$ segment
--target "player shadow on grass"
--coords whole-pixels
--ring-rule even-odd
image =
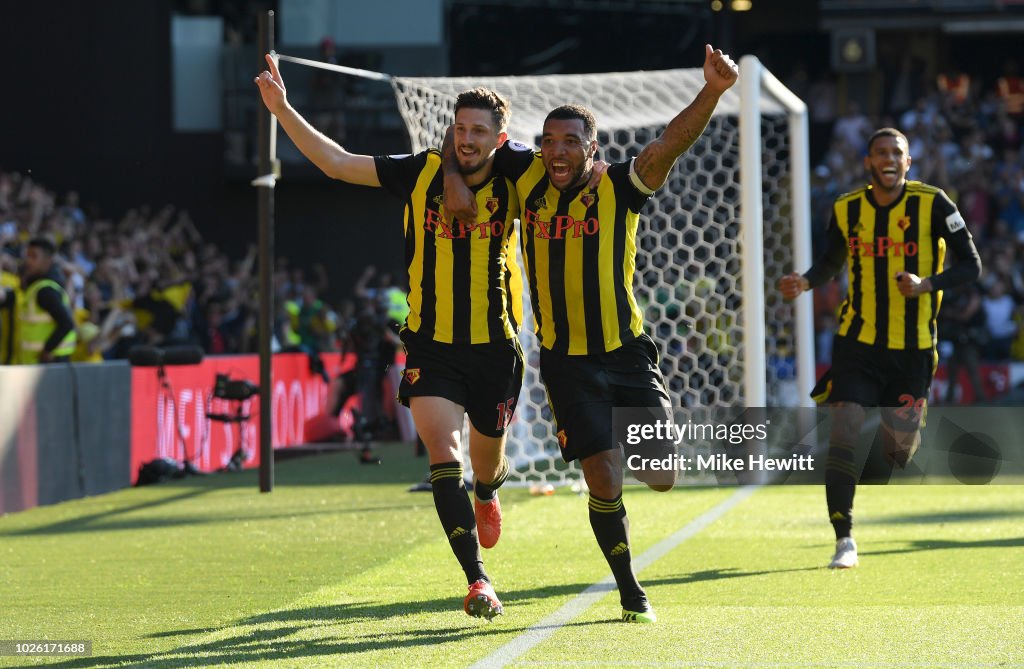
[[[223,628],[187,630],[181,633],[214,634],[231,630],[230,636],[202,643],[188,644],[163,652],[104,656],[70,659],[46,666],[62,669],[104,669],[116,667],[152,667],[169,668],[270,661],[348,655],[389,649],[450,644],[482,635],[504,635],[511,638],[527,629],[529,624],[508,624],[510,619],[500,619],[493,625],[470,619],[456,618],[459,622],[447,627],[407,629],[352,635],[344,629],[320,639],[290,639],[318,627],[329,628],[346,623],[364,622],[427,612],[451,612],[453,603],[450,597],[432,600],[383,604],[364,602],[283,610],[250,617]],[[603,621],[569,623],[569,626],[603,624]],[[168,633],[158,633],[149,638],[172,636]],[[452,646],[452,654],[457,653],[457,646]]]
[[[154,667],[165,668],[231,665],[249,662],[271,663],[275,661],[299,661],[303,658],[321,658],[331,656],[341,656],[398,647],[429,646],[495,632],[511,631],[494,626],[480,626],[459,630],[438,630],[433,633],[421,631],[409,635],[380,633],[370,636],[341,638],[334,636],[321,639],[294,639],[289,637],[308,632],[309,627],[296,625],[271,629],[245,630],[226,638],[149,654],[130,654],[71,659],[46,666],[62,669],[106,669],[116,667]]]
[[[718,580],[778,574],[790,572],[815,571],[817,567],[780,569],[756,571],[740,571],[736,568],[712,569],[660,578],[643,578],[644,588],[668,585],[681,585]],[[575,583],[577,584],[558,584],[525,590],[502,591],[501,597],[507,608],[517,604],[526,604],[536,600],[542,600],[558,596],[577,595],[590,588],[605,592],[616,592],[615,583],[604,583],[599,585]],[[608,620],[616,623],[620,622],[619,616],[615,615]],[[614,613],[618,614],[618,609],[614,609]]]
[[[242,626],[281,623],[298,623],[306,625],[321,623],[328,620],[330,624],[361,622],[367,620],[382,620],[423,613],[441,613],[458,611],[461,606],[461,599],[453,597],[443,597],[435,599],[415,601],[400,601],[388,603],[374,602],[361,602],[279,610],[242,619],[233,624]],[[593,584],[574,583],[570,584],[559,584],[519,590],[501,590],[501,597],[506,609],[506,616],[495,620],[508,624],[514,620],[509,615],[517,605],[522,605],[532,601],[579,594]],[[503,624],[495,630],[511,631],[516,628]],[[615,589],[614,583],[607,586],[608,593]],[[401,634],[415,634],[410,631]]]
[[[291,637],[309,632],[312,625],[290,625],[268,629],[256,629],[244,628],[225,638],[196,644],[187,644],[167,651],[148,654],[132,654],[73,659],[46,666],[64,669],[104,669],[116,667],[158,667],[163,668],[188,667],[256,662],[269,663],[280,660],[300,661],[303,657],[314,658],[348,655],[400,647],[427,646],[457,641],[482,634],[518,632],[520,630],[494,625],[478,625],[462,629],[417,630],[389,633],[385,632],[357,637],[341,634],[319,639],[297,639]],[[321,621],[322,626],[336,625],[336,621]]]
[[[1015,537],[999,539],[989,539],[973,541],[939,540],[917,540],[909,542],[910,546],[886,550],[860,551],[860,555],[885,555],[909,553],[924,551],[973,548],[1001,548],[1024,547],[1024,537]]]
[[[1024,509],[988,509],[986,510],[967,510],[931,513],[910,514],[899,516],[872,519],[871,524],[940,524],[958,522],[973,522],[1018,517],[1024,517]]]
[[[644,579],[644,586],[679,585],[728,579],[811,571],[816,571],[819,567],[806,567],[779,569],[771,569],[755,571],[741,571],[737,568],[712,569],[700,571],[678,576],[658,579]]]
[[[106,669],[116,667],[157,667],[166,669],[210,665],[341,656],[387,649],[420,647],[451,643],[484,635],[502,635],[511,638],[537,624],[538,620],[515,621],[515,607],[533,601],[562,596],[574,596],[594,586],[590,583],[572,583],[506,591],[503,595],[507,613],[493,624],[459,617],[449,626],[381,631],[352,636],[343,625],[383,620],[423,613],[452,613],[458,602],[449,597],[425,600],[386,603],[360,602],[279,610],[244,618],[221,628],[204,628],[156,633],[146,638],[163,638],[181,635],[229,634],[224,638],[193,644],[187,643],[164,652],[71,658],[47,666],[62,669]],[[723,579],[810,570],[814,568],[742,572],[733,569],[707,570],[672,577],[644,580],[648,586],[675,585]],[[338,631],[319,639],[294,639],[290,637],[320,628],[340,627]],[[572,621],[560,626],[575,627],[610,624],[620,625],[617,615],[607,619],[592,621]],[[610,593],[615,589],[612,583],[601,584],[597,589]]]
[[[445,598],[385,604],[365,602],[280,610],[242,619],[224,628],[204,628],[152,634],[149,639],[190,634],[214,634],[228,630],[235,630],[228,637],[156,653],[70,659],[47,666],[65,669],[102,669],[127,666],[173,668],[226,663],[259,662],[346,655],[390,648],[428,646],[486,635],[516,635],[537,623],[509,624],[514,618],[499,618],[497,624],[487,625],[466,619],[461,626],[408,629],[362,635],[309,640],[288,639],[313,628],[401,617],[414,613],[433,613],[452,612],[453,599]],[[531,589],[508,591],[503,598],[514,616],[514,605],[555,597],[576,595],[593,586],[587,583],[549,585]],[[678,576],[644,581],[649,586],[675,585],[722,579],[808,570],[812,568],[743,572],[731,569],[706,570]],[[619,623],[617,616],[606,620],[569,622],[562,626],[575,627]],[[612,593],[614,586],[609,583],[597,589]]]
[[[167,516],[109,520],[117,516],[198,496],[207,492],[200,490],[185,493],[164,499],[71,518],[32,528],[9,530],[0,530],[0,537],[63,535],[78,532],[102,532],[128,530],[176,528],[181,526],[194,527],[202,525],[227,524],[249,521],[265,521],[316,516],[333,516],[345,514],[383,512],[410,510],[416,507],[415,503],[346,508],[328,508],[312,510],[299,510],[268,514],[255,509],[250,513],[211,513],[207,511],[200,512],[171,514]]]
[[[71,532],[93,531],[100,528],[92,524],[96,521],[123,514],[137,512],[142,510],[155,508],[193,498],[209,492],[209,490],[191,489],[179,493],[126,506],[120,506],[113,509],[74,517],[41,526],[23,529],[8,530],[0,528],[0,537],[7,536],[27,536],[57,534],[65,534]],[[139,521],[136,527],[150,527],[151,523]]]

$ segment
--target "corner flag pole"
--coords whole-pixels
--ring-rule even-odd
[[[274,300],[272,284],[274,237],[274,187],[276,180],[275,137],[276,121],[265,105],[259,104],[258,117],[259,155],[259,175],[252,183],[258,190],[259,296],[259,325],[258,329],[260,369],[259,390],[259,423],[260,447],[259,483],[261,492],[272,492],[274,480],[274,467],[272,441],[272,401],[271,344],[274,316]],[[274,45],[274,11],[259,14],[258,41],[259,72],[265,68],[264,55],[272,52]]]

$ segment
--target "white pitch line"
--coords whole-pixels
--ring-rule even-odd
[[[472,665],[470,669],[490,669],[504,667],[525,654],[586,610],[610,591],[615,589],[614,578],[610,575],[588,587],[555,612],[537,622],[511,641]],[[755,492],[760,486],[747,486],[739,489],[730,496],[665,539],[650,548],[633,561],[634,570],[638,573],[705,528]]]

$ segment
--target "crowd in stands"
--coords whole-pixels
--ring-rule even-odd
[[[163,346],[197,344],[208,354],[254,353],[258,346],[256,248],[250,247],[244,257],[234,259],[205,239],[186,211],[168,205],[160,210],[144,206],[128,210],[117,221],[83,209],[74,191],[61,198],[26,174],[0,171],[0,267],[5,285],[15,286],[31,239],[51,239],[59,250],[54,258],[55,270],[68,296],[78,333],[74,362],[124,358],[135,345]],[[297,350],[314,353],[369,347],[366,334],[372,330],[380,340],[389,321],[403,321],[404,293],[390,285],[390,277],[367,270],[352,296],[333,305],[325,301],[328,290],[327,271],[318,264],[309,273],[278,256],[274,276],[276,315],[273,342],[274,350]]]
[[[940,354],[951,363],[986,361],[1024,360],[1024,109],[1024,80],[1017,75],[1015,63],[1009,62],[995,85],[964,73],[940,74],[933,83],[914,75],[906,62],[888,93],[882,114],[869,117],[857,102],[849,100],[842,115],[829,116],[836,109],[835,88],[824,81],[806,84],[799,69],[791,81],[808,102],[823,149],[812,174],[812,215],[818,248],[835,197],[863,186],[867,181],[863,163],[868,135],[878,127],[897,127],[908,136],[912,163],[908,177],[942,188],[956,203],[967,222],[982,257],[984,272],[977,284],[946,293],[940,316]],[[815,324],[818,337],[818,361],[831,359],[831,334],[834,329],[836,308],[845,293],[844,277],[815,291]]]

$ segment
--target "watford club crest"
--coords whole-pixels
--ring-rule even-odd
[[[909,228],[911,224],[911,220],[909,216],[904,216],[898,221],[897,225],[901,231],[905,231]]]
[[[595,195],[591,192],[584,192],[581,196],[581,201],[584,206],[588,208],[592,206],[595,201]]]
[[[566,446],[567,442],[567,435],[564,429],[563,430],[559,430],[556,436],[559,444],[560,448],[564,450]]]
[[[421,377],[420,369],[416,368],[417,369],[408,369],[404,371],[405,379],[410,385],[414,385]]]
[[[493,215],[497,210],[499,206],[499,198],[495,197],[488,197],[485,206],[488,212]]]

